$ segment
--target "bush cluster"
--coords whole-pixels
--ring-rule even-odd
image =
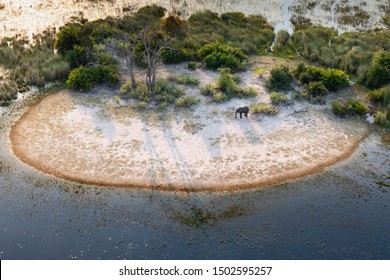
[[[200,102],[200,98],[195,96],[182,96],[184,97],[180,97],[175,101],[175,105],[179,107],[191,107],[191,106],[199,103]]]
[[[95,84],[104,82],[108,82],[113,84],[119,82],[119,77],[115,70],[114,66],[104,66],[86,67],[82,66],[71,71],[66,82],[67,86],[74,90],[79,90],[85,92],[89,91],[93,86]]]
[[[243,53],[241,49],[222,44],[217,41],[216,42],[210,43],[206,45],[199,49],[197,53],[199,58],[202,59],[203,63],[207,68],[215,70],[221,68],[228,68],[234,71],[237,70],[242,69],[246,62],[247,56]]]
[[[199,84],[200,83],[198,78],[188,75],[181,75],[179,76],[170,76],[169,79],[170,80],[182,85],[194,86],[198,86]]]
[[[271,105],[264,103],[259,103],[250,106],[250,109],[253,114],[257,114],[259,113],[267,115],[276,115],[278,112],[278,110],[274,107]]]
[[[287,101],[287,97],[280,93],[276,92],[272,92],[270,96],[271,102],[274,105],[279,105],[283,103],[286,103]]]
[[[292,81],[294,80],[294,78],[288,66],[281,66],[272,69],[270,78],[266,81],[266,86],[268,90],[286,90],[290,89]]]
[[[334,113],[339,116],[356,115],[363,116],[368,113],[369,110],[367,106],[363,101],[354,99],[348,99],[347,101],[343,102],[339,101],[335,101],[331,102],[331,106]]]
[[[326,95],[328,91],[336,91],[349,86],[350,84],[349,77],[344,71],[335,69],[325,69],[314,66],[306,66],[301,63],[296,68],[294,72],[295,75],[300,82],[306,86],[307,92],[313,96]]]

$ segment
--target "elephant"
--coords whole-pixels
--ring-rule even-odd
[[[246,105],[245,107],[241,107],[237,108],[237,109],[235,113],[235,118],[237,118],[237,113],[240,113],[240,119],[242,119],[242,114],[244,113],[246,118],[247,117],[248,117],[249,108]]]

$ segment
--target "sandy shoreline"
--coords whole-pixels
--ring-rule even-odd
[[[153,189],[171,191],[216,191],[239,190],[277,184],[322,171],[325,168],[349,157],[369,133],[367,125],[360,120],[340,120],[322,106],[316,106],[306,103],[298,103],[282,109],[279,115],[272,117],[252,115],[247,119],[234,119],[234,108],[248,102],[252,103],[267,100],[268,94],[260,92],[253,100],[234,100],[221,104],[210,103],[203,97],[202,105],[197,106],[194,110],[183,109],[162,113],[151,110],[140,112],[127,107],[115,108],[112,101],[113,95],[110,89],[100,88],[97,93],[85,95],[69,92],[65,90],[41,99],[24,114],[20,118],[11,129],[9,137],[13,153],[22,161],[44,173],[64,179],[93,185]],[[256,82],[249,78],[248,83]],[[261,83],[257,87],[261,92]]]

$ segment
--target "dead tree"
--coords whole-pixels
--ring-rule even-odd
[[[155,90],[156,74],[158,67],[161,65],[162,59],[161,55],[163,50],[171,48],[173,37],[171,36],[160,27],[160,25],[155,24],[151,25],[145,24],[140,34],[140,39],[143,45],[144,49],[144,56],[146,60],[146,84],[148,92],[148,95],[153,95]]]

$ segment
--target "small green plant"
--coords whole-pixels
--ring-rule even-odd
[[[188,62],[188,69],[192,71],[195,71],[196,69],[196,63],[194,62]]]
[[[222,92],[219,91],[214,94],[213,95],[213,100],[216,102],[223,102],[227,100],[229,98]]]
[[[254,72],[260,77],[262,77],[264,74],[266,70],[264,69],[266,68],[258,67],[254,69]]]
[[[188,75],[183,75],[179,76],[171,76],[168,78],[172,81],[174,81],[179,84],[191,86],[198,86],[199,84],[200,83],[198,78]]]
[[[216,90],[214,85],[210,83],[208,84],[207,84],[201,88],[200,89],[200,93],[205,96],[212,96],[217,93],[217,90]]]
[[[200,98],[195,96],[184,96],[179,98],[175,101],[175,105],[179,107],[191,107],[191,106],[199,103],[200,102]]]
[[[271,103],[274,105],[278,105],[284,103],[288,102],[287,101],[287,97],[282,94],[281,94],[277,92],[272,92],[270,95]]]
[[[331,106],[334,113],[339,116],[356,115],[363,116],[368,113],[369,110],[367,106],[363,101],[354,99],[348,99],[347,101],[343,102],[339,101],[335,101],[331,102]]]
[[[387,111],[377,111],[375,115],[375,122],[381,125],[386,125],[389,121],[389,117],[390,117]]]
[[[259,103],[250,106],[250,109],[253,114],[257,114],[259,113],[267,115],[275,115],[279,112],[278,111],[274,106],[264,103]]]
[[[305,85],[307,93],[311,96],[313,97],[320,96],[324,96],[328,94],[328,90],[327,89],[322,81],[318,81],[320,82],[311,82]]]

